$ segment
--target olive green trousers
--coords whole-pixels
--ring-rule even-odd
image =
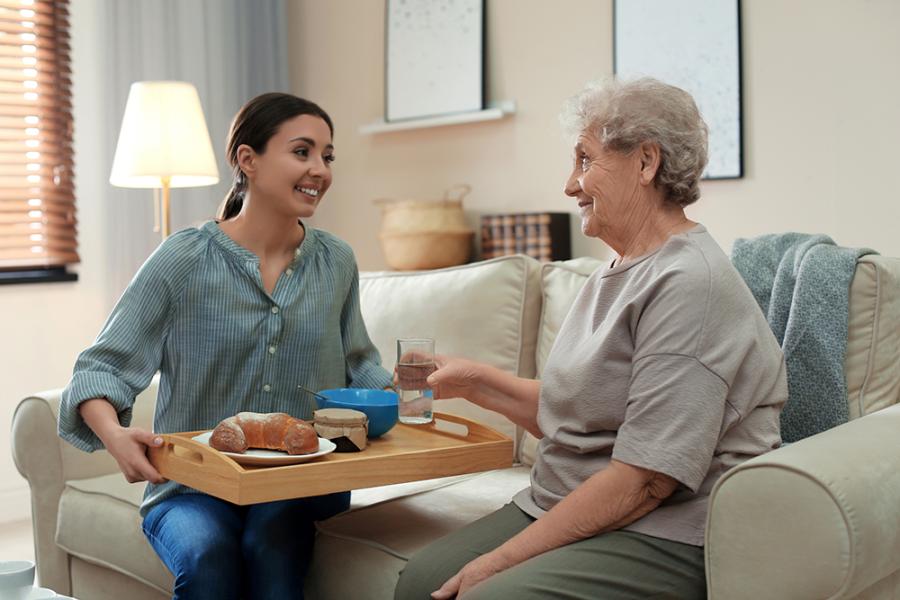
[[[587,539],[541,554],[487,579],[466,594],[463,600],[550,600],[554,599],[581,600],[669,599],[688,600],[706,598],[706,590],[703,548],[626,531],[614,531]],[[496,548],[535,520],[511,503],[501,509],[429,545],[411,558],[402,572],[395,593],[395,600],[425,600],[447,580],[469,562]]]

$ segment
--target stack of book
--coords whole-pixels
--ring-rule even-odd
[[[521,214],[487,215],[481,216],[481,258],[485,259],[514,254],[524,254],[545,262],[559,260],[567,260],[571,258],[571,246],[569,224],[569,213],[526,213]]]

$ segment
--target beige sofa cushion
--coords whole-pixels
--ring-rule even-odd
[[[602,266],[603,262],[593,258],[583,257],[567,261],[561,261],[543,264],[541,271],[541,285],[542,301],[536,360],[536,374],[540,376],[557,334],[577,295],[590,275]]]
[[[361,309],[370,337],[380,352],[384,366],[391,371],[396,360],[396,339],[400,337],[434,337],[437,353],[461,356],[490,364],[523,377],[533,377],[535,373],[534,359],[540,306],[539,279],[539,263],[529,257],[517,255],[433,271],[361,273],[360,277]],[[484,410],[461,399],[437,401],[435,409],[478,420],[516,440],[516,427],[497,413]]]
[[[859,260],[850,291],[850,309],[845,370],[848,388],[849,412],[851,419],[882,409],[900,401],[900,345],[896,334],[900,329],[900,258],[890,258],[879,256],[865,256]]]
[[[60,501],[60,517],[55,542],[68,553],[88,563],[111,569],[148,585],[166,596],[170,596],[174,579],[147,541],[141,530],[141,518],[137,512],[142,499],[145,484],[128,484],[120,473],[111,475],[68,481]],[[378,504],[386,508],[390,501],[412,495],[424,496],[428,492],[439,492],[441,488],[484,477],[487,473],[412,482],[352,491],[351,512]],[[508,485],[512,479],[500,470],[497,484],[481,479],[483,488],[498,496],[516,485]],[[322,563],[321,569],[340,572],[331,565],[342,563],[341,557],[334,562]],[[92,582],[83,582],[78,589],[89,590]],[[372,566],[362,567],[365,572],[373,571]],[[527,480],[518,488],[511,491],[510,495],[527,484]],[[349,518],[350,513],[335,518]],[[396,581],[395,573],[391,585]],[[128,579],[122,579],[123,586]]]
[[[128,484],[121,473],[111,475],[68,481],[60,499],[59,513],[56,536],[56,543],[69,553],[91,563],[103,566],[128,575],[164,593],[171,592],[173,585],[173,577],[158,557],[141,531],[141,518],[138,512],[145,484]]]
[[[359,598],[390,598],[401,570],[410,556],[429,543],[466,525],[500,508],[511,501],[513,495],[529,485],[529,471],[525,466],[468,476],[450,485],[342,514],[317,525],[319,531],[307,586],[308,597]]]
[[[602,266],[603,262],[593,258],[584,257],[566,261],[560,261],[543,264],[541,271],[541,292],[542,296],[541,313],[536,354],[536,370],[538,378],[542,372],[551,348],[558,332],[575,298],[588,278],[594,271]],[[519,459],[524,464],[533,465],[538,442],[531,434],[525,432],[520,445]]]
[[[76,591],[74,596],[81,600],[170,600],[173,592],[163,593],[153,587],[148,586],[131,577],[76,557],[67,555],[69,560],[72,589]]]

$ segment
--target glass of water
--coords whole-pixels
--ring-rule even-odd
[[[425,338],[403,338],[397,340],[397,364],[398,390],[400,398],[399,407],[399,419],[401,423],[410,424],[426,424],[432,421],[432,408],[433,398],[432,391],[427,382],[427,378],[435,369],[434,353],[435,343],[433,339]]]

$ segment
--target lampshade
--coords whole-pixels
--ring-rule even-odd
[[[120,187],[147,188],[161,188],[166,177],[171,188],[214,185],[219,179],[215,157],[197,91],[192,84],[178,81],[145,81],[133,83],[130,89],[109,180],[111,184]]]

